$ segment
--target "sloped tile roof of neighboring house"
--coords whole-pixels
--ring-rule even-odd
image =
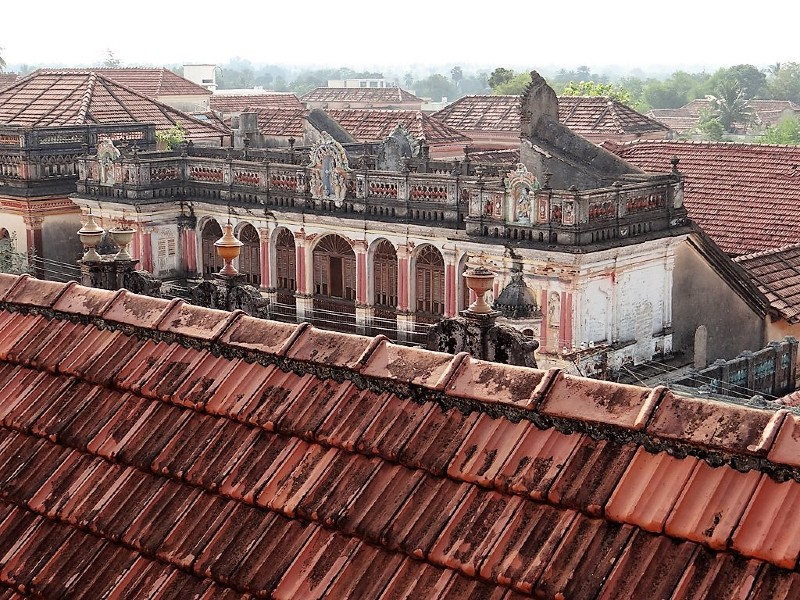
[[[302,137],[304,133],[303,123],[309,112],[303,108],[265,108],[252,106],[247,108],[242,112],[253,112],[257,114],[259,134],[270,136],[287,136]]]
[[[157,130],[166,130],[180,123],[190,138],[219,137],[227,133],[225,129],[213,123],[198,120],[176,109],[154,100],[103,75],[91,70],[38,70],[0,92],[0,123],[25,127],[44,127],[98,124],[153,123]]]
[[[669,132],[669,128],[663,124],[638,112],[631,108],[617,101],[607,97],[587,96],[559,96],[559,119],[563,124],[581,135],[596,137],[606,135],[613,137],[622,135],[635,136],[651,134],[660,134],[664,136]]]
[[[214,124],[225,129],[227,133],[230,133],[230,120],[226,121],[221,118],[218,114],[210,110],[208,111],[192,111],[187,114],[201,121],[213,123]]]
[[[520,153],[519,149],[500,149],[498,150],[484,150],[470,151],[469,154],[470,161],[477,164],[501,164],[518,163],[520,159]]]
[[[391,103],[396,102],[400,103],[417,102],[422,103],[422,99],[398,87],[372,88],[340,88],[320,87],[302,96],[302,102],[349,102],[372,103]]]
[[[0,91],[8,87],[14,83],[19,77],[16,73],[6,73],[0,72]]]
[[[800,242],[800,146],[789,146],[716,142],[692,142],[644,140],[625,144],[606,144],[605,147],[629,162],[647,171],[663,172],[675,155],[680,159],[678,168],[685,178],[685,201],[690,217],[699,224],[724,251],[731,255],[741,255],[779,247]]]
[[[436,118],[458,131],[482,130],[520,132],[520,115],[521,97],[517,95],[470,95],[460,98],[434,114]]]
[[[686,133],[695,128],[698,124],[702,110],[711,110],[710,99],[694,99],[679,109],[652,109],[646,114],[679,133]],[[775,125],[784,114],[800,115],[800,105],[786,100],[769,100],[751,99],[748,103],[757,124],[762,127]]]
[[[417,139],[425,138],[430,145],[459,144],[464,145],[470,143],[471,139],[443,123],[435,117],[426,114],[421,111],[401,110],[355,109],[327,109],[326,112],[356,139],[361,142],[373,142],[385,140],[398,124],[404,124],[410,133]]]
[[[231,113],[240,112],[250,107],[264,108],[303,109],[304,105],[294,93],[271,93],[238,95],[218,94],[211,95],[210,104],[210,108],[215,111],[226,114]]]
[[[782,317],[790,323],[800,323],[800,244],[793,244],[779,248],[737,257],[735,260],[746,270],[758,287],[768,298],[772,307],[780,313]]]
[[[648,389],[493,363],[395,345],[380,337],[374,339],[267,321],[164,300],[0,274],[0,564],[0,589],[31,596],[98,598],[136,593],[140,597],[486,598],[508,600],[532,596],[581,600],[600,598],[793,598],[800,584],[797,562],[800,554],[800,414],[793,410],[675,397],[663,387]]]
[[[578,134],[589,137],[629,135],[633,136],[651,133],[668,133],[668,127],[616,101],[606,97],[580,97],[560,96],[558,100],[559,104],[559,121]],[[436,117],[448,125],[462,132],[475,130],[519,132],[520,128],[520,96],[512,95],[475,95],[462,97],[435,114]]]
[[[94,69],[94,71],[141,93],[150,98],[155,99],[161,96],[211,96],[211,92],[206,88],[179,75],[166,68],[110,68]]]

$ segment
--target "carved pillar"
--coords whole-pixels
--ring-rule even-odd
[[[152,236],[151,231],[146,231],[140,228],[134,238],[139,240],[138,247],[139,255],[133,257],[139,259],[141,268],[146,271],[153,273]],[[134,251],[137,251],[137,245],[134,246]]]
[[[259,249],[261,290],[266,290],[272,287],[271,274],[271,264],[272,258],[270,244],[271,230],[267,227],[258,229],[259,237]]]
[[[374,309],[369,305],[368,292],[368,269],[367,256],[368,246],[366,240],[357,240],[352,243],[352,247],[356,258],[356,299],[355,306],[356,332],[363,335],[367,333],[372,324],[372,320],[374,316]]]
[[[42,233],[43,217],[35,215],[27,214],[23,218],[26,229],[26,249],[29,259],[29,264],[33,269],[34,276],[41,279],[45,278],[44,263],[40,260],[34,261],[32,257],[44,258],[43,253],[43,237]]]
[[[450,318],[456,316],[457,312],[457,289],[455,251],[453,250],[442,250],[445,265],[444,270],[445,283],[444,288],[444,318]]]
[[[548,337],[547,333],[548,329],[548,290],[544,287],[541,291],[540,300],[539,304],[542,310],[542,316],[540,340],[540,346],[543,350],[547,348],[548,341]]]
[[[304,229],[301,228],[295,235],[296,263],[296,315],[298,322],[307,321],[311,320],[313,313],[313,298],[310,292],[313,287],[313,282],[308,282],[307,278],[311,270],[307,266],[306,262],[307,258],[307,241]]]
[[[410,341],[414,330],[415,320],[414,314],[409,312],[410,296],[410,260],[409,260],[411,249],[405,244],[401,244],[396,249],[398,264],[398,309],[396,318],[397,326],[397,335],[399,341]]]
[[[561,297],[561,316],[560,339],[560,347],[572,348],[574,346],[572,337],[573,317],[572,307],[573,299],[573,294],[568,292],[562,292]]]
[[[410,297],[409,299],[410,289],[409,282],[410,278],[409,267],[409,260],[410,250],[406,244],[401,244],[396,249],[398,264],[398,311],[406,313],[409,309]]]

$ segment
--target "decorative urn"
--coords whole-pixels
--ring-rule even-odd
[[[220,275],[229,276],[235,276],[239,272],[232,266],[232,261],[239,256],[243,243],[234,236],[232,230],[232,225],[228,222],[224,227],[223,236],[214,243],[217,253],[224,262],[224,266],[220,271]]]
[[[119,248],[118,253],[114,256],[114,260],[121,261],[129,261],[133,259],[128,252],[128,247],[132,240],[135,230],[127,224],[120,224],[109,230],[109,234],[114,242]]]
[[[101,257],[96,251],[96,245],[100,242],[104,232],[103,228],[96,224],[93,215],[89,214],[86,224],[77,232],[81,242],[86,248],[86,252],[83,257],[83,261],[102,261]]]
[[[482,261],[466,270],[463,275],[467,287],[476,294],[476,300],[469,306],[468,311],[475,314],[487,314],[492,312],[492,308],[485,300],[485,294],[492,289],[494,281],[495,274],[485,266]]]

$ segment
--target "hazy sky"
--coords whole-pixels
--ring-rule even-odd
[[[703,69],[749,63],[762,67],[777,62],[800,61],[796,29],[800,12],[799,2],[724,3],[681,0],[663,2],[582,0],[546,2],[409,0],[335,1],[244,0],[228,2],[185,2],[142,0],[119,2],[85,0],[71,4],[49,0],[4,2],[0,14],[0,47],[7,64],[99,65],[110,48],[125,66],[194,63],[222,64],[237,56],[257,63],[364,68],[393,65],[398,71],[452,64],[545,69],[549,66],[638,67],[662,66]]]

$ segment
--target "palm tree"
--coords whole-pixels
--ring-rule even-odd
[[[747,127],[754,119],[753,112],[744,96],[742,90],[733,79],[724,79],[717,87],[717,94],[707,96],[714,114],[719,120],[726,132],[733,133],[736,125]]]

